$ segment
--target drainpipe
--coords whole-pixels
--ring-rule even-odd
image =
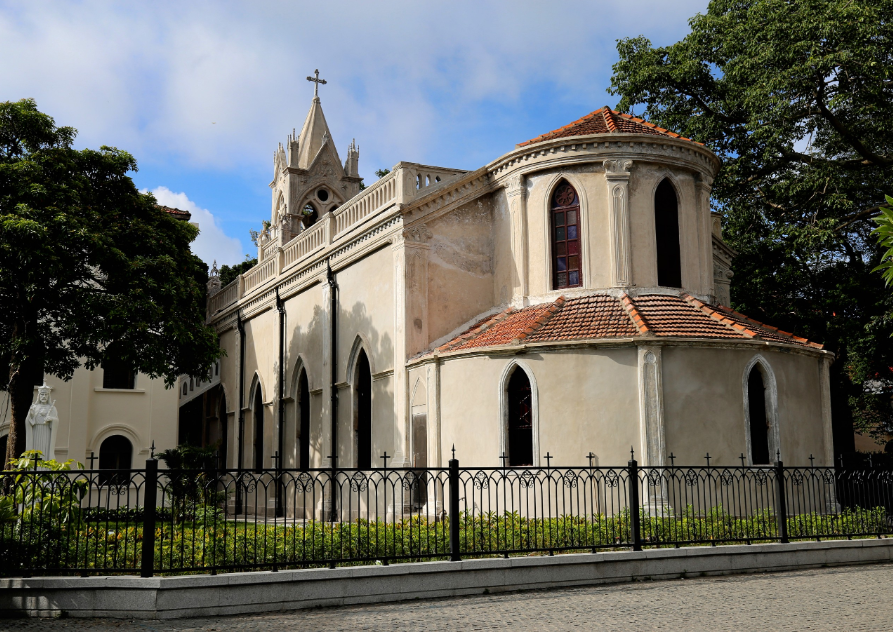
[[[242,513],[242,493],[241,489],[244,446],[244,429],[245,425],[244,414],[244,371],[245,341],[244,326],[242,321],[240,311],[237,314],[237,329],[239,333],[240,346],[239,361],[239,387],[238,410],[238,443],[237,460],[238,482],[236,489],[237,494],[236,501],[236,514]]]
[[[327,283],[329,287],[330,298],[331,360],[330,408],[331,418],[331,445],[332,453],[330,457],[331,463],[331,522],[337,521],[336,490],[335,482],[336,478],[337,444],[337,416],[338,400],[336,382],[337,384],[337,309],[338,305],[337,298],[338,287],[330,263],[330,259],[327,259]]]
[[[278,377],[279,381],[278,394],[278,458],[276,464],[277,471],[276,500],[276,516],[283,516],[281,471],[284,457],[284,434],[285,418],[284,411],[285,407],[284,400],[284,353],[285,331],[285,310],[277,287],[276,292],[276,307],[279,317],[279,364]]]

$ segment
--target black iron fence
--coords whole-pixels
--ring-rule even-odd
[[[215,470],[161,470],[154,458],[137,470],[17,471],[0,474],[0,572],[3,576],[207,573],[432,560],[613,549],[729,543],[786,542],[790,540],[882,537],[893,532],[893,470],[877,468],[786,467],[780,461],[773,466],[690,466],[640,467],[634,459],[624,466],[462,468],[455,458],[444,468]]]

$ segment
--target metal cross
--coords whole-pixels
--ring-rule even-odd
[[[675,467],[675,463],[676,456],[671,452],[669,456],[667,457],[670,459],[671,463],[671,467]]]
[[[308,76],[307,80],[315,83],[314,90],[314,97],[318,99],[318,88],[320,84],[325,85],[327,80],[319,79],[319,71],[317,68],[314,72],[315,77]]]
[[[589,462],[589,468],[592,469],[593,465],[593,460],[596,456],[590,451],[588,455],[586,457],[588,458]]]
[[[502,460],[502,468],[505,469],[506,465],[506,461],[508,457],[503,450],[502,456],[501,454],[499,458],[500,459]]]
[[[811,468],[814,468],[814,457],[812,453],[811,455],[810,453],[809,460],[811,464]]]
[[[776,453],[776,457],[777,457],[776,461],[781,461],[780,454],[780,449],[777,449]]]
[[[550,463],[553,456],[552,457],[548,451],[547,454],[543,457],[546,459],[547,463],[547,468],[550,468]]]
[[[452,459],[455,460],[456,449],[455,448],[455,444],[453,444],[452,447]]]
[[[631,449],[630,454],[631,452],[631,456],[630,460],[633,461],[635,460],[634,452],[634,448],[631,444]]]
[[[90,456],[88,460],[90,463],[90,470],[94,470],[94,462],[99,458],[95,457],[95,456],[93,451],[91,451]]]
[[[387,460],[388,460],[390,456],[389,457],[386,451],[385,451],[383,455],[379,458],[383,459],[384,469],[387,469]]]
[[[278,470],[279,466],[279,462],[280,458],[277,450],[272,457],[272,461],[273,460],[275,465],[274,469]]]
[[[153,459],[155,458],[154,454],[155,450],[155,444],[153,439],[150,449],[150,458]]]
[[[745,457],[743,453],[743,451],[738,458],[740,459],[742,468],[746,467],[745,466]]]
[[[710,461],[711,457],[708,452],[705,457],[706,459],[708,469],[710,465]]]

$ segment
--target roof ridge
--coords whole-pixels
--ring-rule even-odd
[[[690,139],[672,131],[658,126],[644,119],[638,118],[626,113],[616,112],[620,116],[645,126],[672,137],[695,142]]]
[[[801,337],[789,332],[786,332],[777,327],[766,324],[741,313],[727,306],[721,306],[719,307],[724,308],[737,317],[748,322],[790,338],[802,344],[819,349],[823,349],[825,345],[813,342],[805,338]]]
[[[621,306],[641,335],[654,335],[644,318],[640,313],[629,295],[625,291],[621,297]]]
[[[463,334],[459,335],[450,341],[441,346],[435,348],[435,351],[447,351],[474,339],[487,330],[493,325],[506,319],[506,318],[516,311],[512,306],[505,310],[492,316],[491,318],[486,319],[476,327],[472,328]]]
[[[605,122],[608,128],[611,133],[615,133],[618,131],[617,128],[616,123],[613,118],[613,110],[607,106],[602,107],[602,115]]]
[[[691,305],[706,315],[721,323],[725,326],[748,338],[755,339],[762,339],[759,333],[744,326],[736,322],[686,292],[684,292],[679,296],[690,305]]]
[[[513,343],[522,341],[543,327],[564,307],[566,300],[563,295],[557,298],[545,311],[542,315],[535,319],[534,324],[527,328],[513,340]]]

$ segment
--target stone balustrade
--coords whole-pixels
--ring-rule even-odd
[[[318,222],[298,235],[283,247],[284,257],[283,268],[288,268],[315,251],[321,247],[331,242],[330,233],[331,214],[327,214]]]
[[[329,245],[369,218],[397,204],[405,204],[465,173],[461,170],[453,170],[401,162],[389,173],[345,203],[333,213],[326,214],[315,224],[298,235],[280,249],[275,240],[271,240],[260,249],[260,262],[210,298],[208,303],[209,317],[229,306],[287,269],[292,267]]]

